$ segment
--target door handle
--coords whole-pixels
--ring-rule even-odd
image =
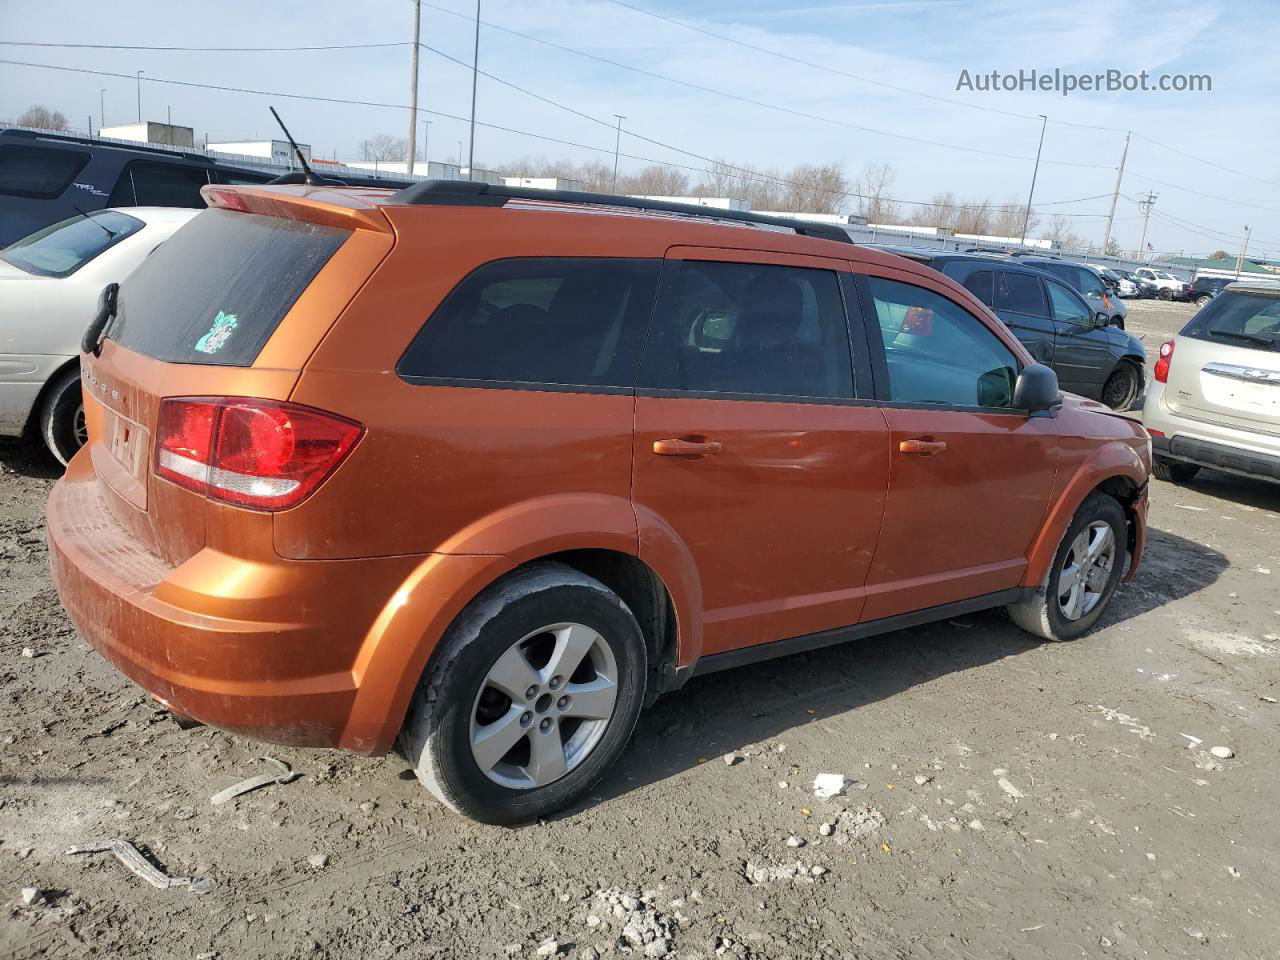
[[[698,441],[674,438],[654,440],[652,449],[655,455],[664,456],[677,456],[686,457],[701,456],[720,453],[722,446],[720,442],[703,440]]]
[[[903,453],[930,456],[945,451],[948,445],[942,441],[933,441],[917,439],[910,439],[899,442],[899,450]]]

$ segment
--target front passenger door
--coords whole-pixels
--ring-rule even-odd
[[[1114,365],[1111,340],[1106,327],[1096,325],[1095,312],[1080,295],[1057,281],[1047,280],[1056,329],[1055,366],[1062,389],[1094,399],[1100,399],[1105,380]]]
[[[870,345],[876,365],[876,389],[890,429],[890,480],[884,523],[868,580],[864,622],[1012,589],[1022,578],[1031,541],[1042,524],[1059,457],[1055,420],[1033,417],[1012,408],[1013,389],[1021,364],[1014,352],[986,322],[940,292],[909,282],[871,276],[861,280],[867,335],[881,341]]]

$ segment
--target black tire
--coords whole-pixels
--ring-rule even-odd
[[[79,371],[77,366],[64,371],[53,379],[46,392],[41,407],[39,423],[41,437],[49,451],[65,467],[84,443],[84,410]]]
[[[1158,295],[1159,299],[1166,301],[1171,301],[1173,297],[1172,291],[1166,288],[1159,289]]]
[[[447,630],[415,694],[397,745],[424,786],[446,806],[479,822],[512,826],[544,817],[581,799],[621,756],[634,729],[644,699],[648,664],[646,646],[636,619],[622,600],[602,583],[558,562],[541,562],[522,568],[489,587],[467,606]],[[616,699],[602,732],[586,754],[557,779],[539,787],[513,788],[494,781],[479,766],[472,748],[472,721],[487,697],[490,671],[521,639],[545,626],[567,621],[588,626],[609,646],[617,672]]]
[[[1153,461],[1152,473],[1157,479],[1167,482],[1178,484],[1189,482],[1198,474],[1201,468],[1198,464],[1194,464],[1157,457]]]
[[[1197,298],[1195,301],[1196,307],[1202,308],[1212,300],[1212,296],[1204,295]]]
[[[1007,607],[1010,616],[1019,627],[1040,638],[1053,641],[1065,641],[1077,638],[1090,630],[1108,606],[1127,563],[1127,519],[1119,502],[1106,494],[1093,493],[1081,505],[1064,535],[1046,578],[1032,595]],[[1060,589],[1063,570],[1077,537],[1093,523],[1104,523],[1110,526],[1114,544],[1113,561],[1098,599],[1091,609],[1077,619],[1070,619],[1064,614],[1060,600]]]
[[[1116,411],[1125,411],[1133,408],[1142,393],[1142,375],[1134,364],[1121,361],[1108,378],[1104,385],[1101,397],[1102,402]]]

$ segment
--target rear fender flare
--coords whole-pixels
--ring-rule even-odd
[[[366,635],[352,670],[357,696],[339,746],[361,753],[383,753],[392,746],[419,680],[444,633],[463,608],[491,583],[523,564],[567,550],[600,549],[638,556],[639,544],[636,511],[628,499],[600,494],[535,497],[478,519],[441,545],[439,551],[425,556],[389,600]],[[647,561],[670,593],[680,636],[679,664],[688,656],[686,636],[691,635],[700,646],[700,591],[687,548],[664,542],[659,534],[653,536],[660,546]],[[696,609],[696,627],[690,620]]]
[[[1128,480],[1137,488],[1142,488],[1147,482],[1147,473],[1137,453],[1129,445],[1119,442],[1110,442],[1098,448],[1079,466],[1059,490],[1044,522],[1028,553],[1028,563],[1021,586],[1038,587],[1046,576],[1069,524],[1085,499],[1105,481],[1118,477]]]

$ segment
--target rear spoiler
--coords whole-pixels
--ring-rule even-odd
[[[363,229],[392,234],[392,226],[376,202],[391,194],[390,190],[322,186],[268,185],[241,186],[207,185],[199,191],[209,207],[310,222],[347,229]]]

